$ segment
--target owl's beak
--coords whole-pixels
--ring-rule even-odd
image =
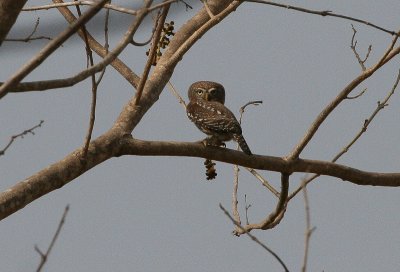
[[[205,100],[208,101],[209,101],[209,94],[207,91],[205,94]]]

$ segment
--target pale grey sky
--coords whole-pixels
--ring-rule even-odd
[[[231,271],[282,271],[281,267],[273,257],[245,236],[238,238],[230,234],[234,226],[218,207],[219,202],[230,209],[233,177],[233,166],[217,162],[217,179],[211,183],[205,180],[203,160],[193,158],[137,157],[132,156],[112,159],[98,166],[64,187],[45,196],[0,223],[1,271],[35,271],[40,258],[34,250],[35,243],[43,250],[48,246],[66,204],[70,204],[70,211],[61,234],[43,271]],[[185,99],[188,86],[197,80],[213,80],[224,84],[227,94],[226,105],[237,114],[239,107],[251,100],[264,100],[263,105],[249,108],[243,119],[243,129],[247,142],[254,153],[276,156],[285,156],[300,139],[321,110],[349,82],[360,73],[360,68],[349,46],[352,34],[351,22],[333,18],[326,18],[253,3],[245,3],[225,20],[205,35],[186,55],[176,69],[171,80]],[[309,271],[400,271],[399,192],[397,188],[362,187],[330,177],[321,177],[309,186],[312,225],[317,228],[312,237],[309,256]],[[1,192],[63,157],[82,144],[87,129],[90,101],[90,84],[88,80],[71,88],[22,94],[10,94],[0,100],[0,149],[8,141],[8,137],[34,125],[43,119],[45,123],[35,134],[18,141],[0,158]],[[394,84],[400,60],[395,59],[357,89],[369,88],[362,97],[344,102],[326,121],[301,156],[308,159],[329,160],[349,142]],[[398,140],[400,136],[399,113],[400,96],[396,92],[389,103],[370,126],[367,132],[339,162],[364,170],[386,172],[399,172],[400,151]],[[142,139],[195,141],[204,137],[188,119],[174,96],[166,89],[152,109],[148,112],[134,132],[134,136]],[[301,271],[305,225],[303,197],[299,196],[290,203],[285,217],[275,229],[253,233],[275,251],[292,271]],[[399,1],[322,1],[285,1],[307,8],[327,10],[364,19],[389,29],[398,30]],[[94,136],[98,136],[110,127],[125,103],[134,91],[116,72],[109,68],[99,90]],[[26,80],[59,78],[71,75],[85,66],[85,54],[82,41],[73,37]],[[251,221],[258,221],[275,208],[275,198],[243,169],[240,173],[239,204],[243,211],[245,193],[252,206],[248,213]],[[0,80],[4,81],[45,44],[39,41],[28,44],[6,42],[0,49]],[[22,14],[11,36],[23,36],[31,30],[37,16],[41,17],[40,34],[55,35],[67,25],[56,10]],[[388,35],[366,26],[353,23],[356,28],[359,52],[364,53],[371,43],[370,65],[379,58],[392,38]],[[189,1],[195,9],[186,11],[182,4],[172,6],[173,13],[168,17],[178,28],[201,7],[199,1]],[[141,74],[147,48],[130,48],[122,56],[137,73]],[[113,45],[122,36],[131,17],[112,12],[111,23]],[[279,175],[269,172],[262,173],[279,188]],[[301,183],[302,173],[291,177],[291,190]],[[148,38],[148,32],[142,31],[137,40]],[[28,5],[44,4],[48,1],[28,1]],[[129,6],[128,0],[113,3]]]

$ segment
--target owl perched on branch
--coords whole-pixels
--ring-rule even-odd
[[[188,117],[201,131],[210,136],[205,139],[205,145],[220,146],[224,146],[226,141],[235,140],[239,145],[243,152],[249,155],[252,154],[242,134],[241,126],[231,111],[223,105],[225,101],[225,91],[223,86],[219,83],[208,81],[199,81],[192,84],[188,89],[189,103],[186,109]]]

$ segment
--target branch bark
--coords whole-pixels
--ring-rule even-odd
[[[400,47],[394,48],[394,46],[397,42],[398,36],[395,37],[387,50],[382,57],[376,64],[362,72],[360,75],[353,80],[339,93],[337,97],[326,106],[314,121],[309,129],[287,158],[288,160],[292,160],[297,158],[315,134],[320,126],[326,119],[330,114],[342,101],[346,99],[351,92],[360,84],[374,74],[380,68],[394,57],[400,53]]]
[[[20,12],[27,1],[28,0],[2,0],[0,3],[0,46],[15,23]]]
[[[71,25],[53,40],[50,42],[35,56],[29,61],[18,71],[9,79],[5,83],[0,86],[0,99],[6,95],[11,89],[36,68],[49,56],[58,48],[62,45],[61,44],[74,34],[80,27],[86,23],[101,10],[102,6],[109,0],[102,0],[91,8],[81,17],[73,24]]]
[[[143,116],[157,100],[159,95],[170,78],[176,65],[187,51],[205,32],[218,23],[240,5],[241,1],[215,0],[209,2],[209,7],[216,16],[211,21],[204,7],[176,33],[164,55],[160,59],[158,63],[145,86],[140,102],[136,105],[134,96],[125,107],[111,129],[101,136],[90,143],[85,162],[81,160],[83,148],[79,148],[60,161],[55,163],[0,194],[0,220],[21,209],[28,204],[46,194],[61,187],[100,163],[112,157],[118,156],[123,154],[120,149],[122,147],[121,143],[126,138],[130,139],[130,134]],[[130,41],[138,26],[134,23],[126,35],[126,41]],[[140,22],[147,13],[149,9],[140,11],[136,18],[136,22]],[[109,64],[120,51],[113,54],[109,54],[102,62]],[[152,1],[146,1],[146,6],[150,5]],[[123,45],[118,48],[122,51]],[[175,58],[169,58],[172,54]]]

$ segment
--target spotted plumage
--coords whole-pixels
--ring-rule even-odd
[[[216,82],[204,81],[200,81],[191,85],[188,91],[188,94],[190,102],[187,106],[187,114],[189,118],[201,131],[209,136],[206,140],[206,144],[219,146],[224,145],[225,141],[235,140],[246,154],[250,155],[252,154],[245,140],[242,135],[242,128],[232,112],[223,105],[225,101],[225,91],[222,85]]]

